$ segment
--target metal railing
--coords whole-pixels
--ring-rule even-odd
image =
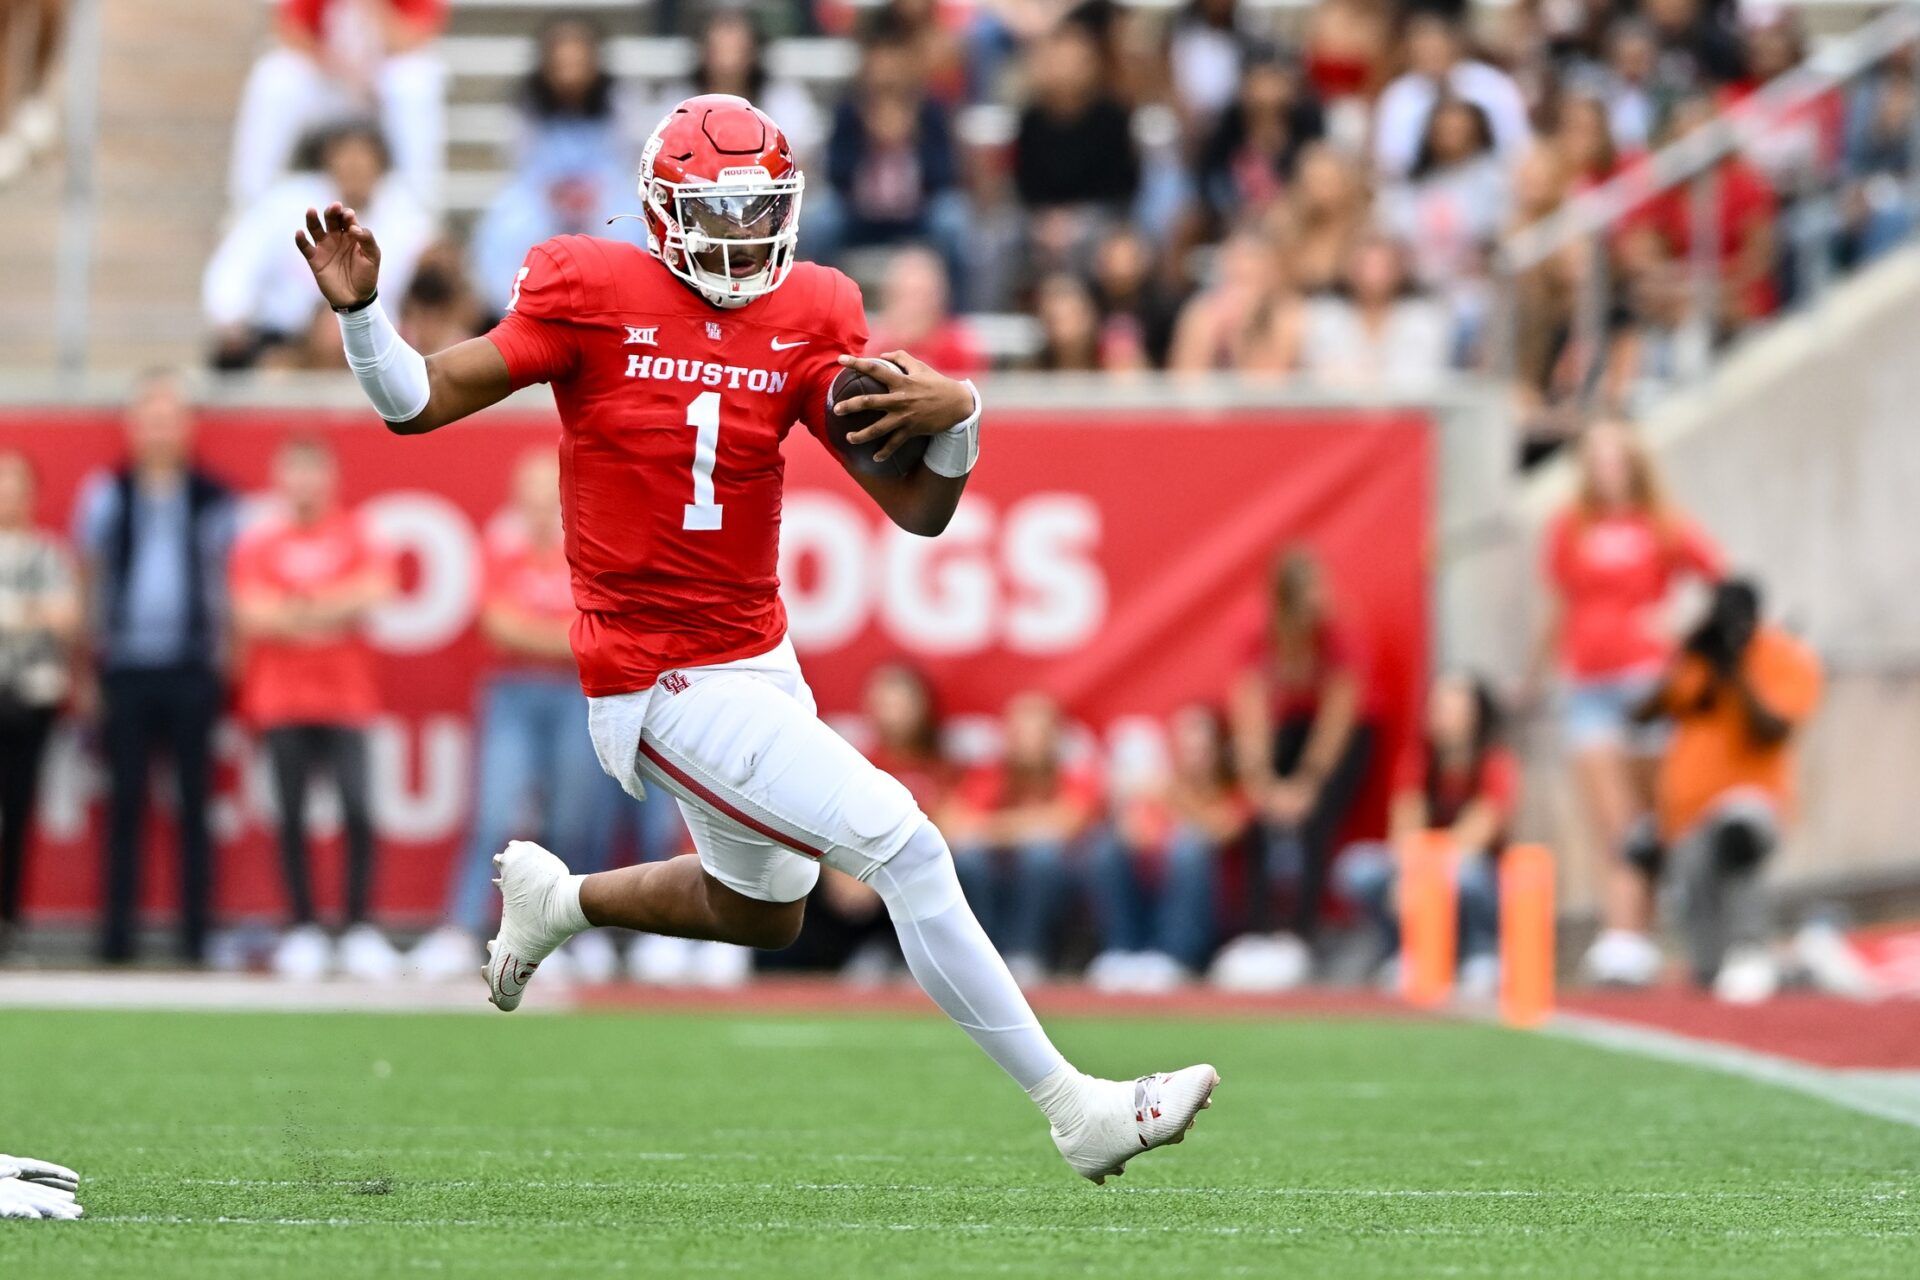
[[[1711,363],[1722,290],[1722,163],[1747,151],[1828,95],[1844,90],[1920,42],[1920,3],[1906,2],[1822,46],[1803,63],[1771,81],[1732,108],[1604,182],[1564,202],[1556,211],[1509,234],[1496,251],[1494,265],[1506,311],[1494,333],[1493,362],[1498,372],[1511,373],[1522,316],[1515,289],[1520,277],[1568,251],[1585,254],[1571,317],[1572,342],[1597,363],[1605,361],[1607,328],[1617,285],[1610,239],[1622,221],[1654,200],[1683,187],[1688,191],[1689,249],[1686,314],[1673,335],[1673,375],[1682,384],[1702,376]],[[1797,206],[1786,230],[1794,257],[1798,299],[1808,300],[1826,286],[1832,236],[1839,222],[1835,189],[1784,192]],[[1908,211],[1920,210],[1920,55],[1909,68],[1916,79],[1904,198]],[[1575,380],[1581,400],[1590,400],[1599,377],[1595,367]],[[1844,155],[1833,176],[1844,182]]]

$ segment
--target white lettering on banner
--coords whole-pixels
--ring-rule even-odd
[[[471,519],[457,506],[436,494],[414,490],[393,490],[370,499],[359,509],[376,535],[396,553],[413,552],[419,570],[413,586],[368,615],[367,636],[374,647],[399,654],[437,650],[454,641],[469,626],[477,601],[480,555]]]
[[[399,841],[435,841],[460,834],[469,818],[470,732],[465,717],[443,714],[425,716],[415,725],[384,719],[375,728],[370,745],[371,799],[378,826],[386,837]],[[409,771],[409,747],[417,745],[417,766]],[[409,742],[409,729],[417,729],[417,744]],[[409,787],[407,778],[416,776],[418,781]]]
[[[905,646],[925,653],[943,655],[979,652],[990,645],[996,624],[996,583],[988,546],[993,522],[986,502],[963,499],[946,531],[937,539],[890,537],[883,544],[879,606],[886,630]]]
[[[1107,584],[1094,558],[1101,535],[1101,511],[1095,503],[1084,495],[1064,494],[1035,495],[1011,509],[1005,522],[1004,563],[1015,588],[1006,613],[1005,645],[1020,653],[1053,653],[1078,645],[1093,634],[1107,612]]]
[[[1099,556],[1101,529],[1098,507],[1082,494],[1042,493],[1012,502],[999,517],[990,503],[971,497],[963,500],[953,523],[938,540],[923,539],[873,521],[864,506],[832,494],[802,491],[789,496],[783,524],[780,577],[795,645],[804,651],[833,650],[853,641],[866,626],[878,624],[897,644],[926,653],[969,654],[1001,644],[1024,654],[1058,653],[1084,645],[1105,622],[1110,594]]]
[[[867,623],[870,575],[866,572],[869,524],[851,504],[835,496],[801,490],[788,496],[783,513],[779,571],[789,624],[797,646],[831,650],[852,641]]]

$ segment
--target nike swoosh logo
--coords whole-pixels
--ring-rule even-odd
[[[523,992],[535,966],[517,965],[510,953],[505,957],[498,974],[498,986],[503,996],[514,996]],[[509,987],[509,974],[515,985]]]
[[[790,342],[782,342],[776,337],[770,340],[772,350],[779,351],[808,344],[811,340],[803,339]]]

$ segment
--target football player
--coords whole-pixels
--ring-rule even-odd
[[[84,1210],[76,1199],[80,1175],[64,1166],[29,1158],[0,1155],[0,1219],[43,1219],[70,1220],[82,1217]]]
[[[339,320],[351,369],[394,433],[433,432],[536,382],[550,382],[558,406],[565,543],[579,615],[571,637],[600,764],[637,798],[649,784],[677,797],[698,853],[581,877],[541,846],[514,841],[496,859],[504,911],[485,971],[494,1005],[512,1011],[544,958],[574,933],[600,925],[778,949],[794,939],[822,862],[869,883],[884,899],[911,970],[926,992],[1034,1099],[1071,1167],[1099,1183],[1138,1153],[1181,1139],[1219,1080],[1210,1064],[1118,1082],[1078,1073],[1051,1043],[963,898],[946,842],[899,782],[873,766],[820,720],[787,633],[776,573],[785,437],[796,420],[825,441],[832,414],[879,409],[883,416],[846,439],[884,459],[911,437],[928,437],[922,463],[905,476],[854,472],[865,491],[904,530],[931,537],[947,527],[978,456],[978,393],[902,351],[865,360],[866,324],[859,290],[838,271],[795,260],[803,177],[778,126],[743,98],[705,94],[678,104],[648,139],[638,177],[649,250],[607,239],[566,235],[532,247],[520,268],[506,316],[492,332],[424,358],[401,339],[378,301],[379,246],[351,208],[310,209],[296,241]],[[828,405],[834,378],[851,366],[887,388]]]

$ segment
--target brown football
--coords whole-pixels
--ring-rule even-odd
[[[928,436],[918,436],[908,439],[884,461],[876,461],[874,454],[887,441],[885,436],[862,444],[850,444],[846,437],[871,425],[885,415],[876,410],[844,414],[833,413],[832,407],[851,397],[884,393],[889,389],[876,378],[850,367],[841,370],[831,385],[827,418],[829,438],[851,470],[869,475],[906,476],[918,468],[927,448]]]

